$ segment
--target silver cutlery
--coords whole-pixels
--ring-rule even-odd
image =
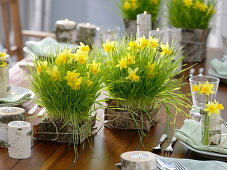
[[[160,150],[161,148],[161,144],[166,140],[167,136],[167,134],[162,134],[161,138],[160,138],[157,146],[156,147],[152,147],[153,150]]]
[[[173,161],[174,166],[178,169],[181,170],[188,170],[186,167],[177,160]]]
[[[177,170],[173,163],[170,161],[165,160],[161,158],[157,158],[157,160],[156,160],[158,168],[168,170]]]
[[[203,76],[204,68],[199,68],[199,72],[198,76]]]
[[[189,77],[192,77],[193,76],[195,72],[195,68],[191,68],[189,72]]]
[[[163,150],[166,152],[173,152],[173,145],[177,140],[177,139],[174,135],[173,138],[172,138],[168,147]]]
[[[34,112],[38,109],[38,105],[36,103],[28,112],[28,114],[34,114]]]

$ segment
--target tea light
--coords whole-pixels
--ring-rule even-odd
[[[18,159],[22,159],[29,158],[31,155],[31,136],[32,132],[31,129],[31,125],[29,122],[21,121],[13,121],[8,124],[8,145],[9,143],[8,150],[9,156],[12,158]]]
[[[152,18],[151,14],[147,14],[146,10],[143,14],[138,14],[137,17],[137,36],[139,37],[143,37],[144,35],[146,39],[147,38],[149,37],[149,32],[151,29],[152,24],[151,21],[151,16]]]
[[[156,155],[150,152],[146,151],[133,151],[129,152],[126,152],[122,154],[121,155],[121,169],[124,170],[131,170],[144,169],[155,170],[157,169],[156,160]]]
[[[56,26],[54,27],[56,27],[55,31],[57,40],[60,42],[74,42],[76,37],[75,36],[76,22],[66,19],[62,20],[60,20],[56,21]]]
[[[79,23],[77,27],[77,42],[80,43],[78,42],[83,42],[84,44],[89,45],[91,46],[92,42],[93,44],[95,39],[96,33],[96,25],[89,23]]]

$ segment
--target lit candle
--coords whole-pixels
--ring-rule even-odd
[[[78,43],[80,42],[84,42],[82,43],[92,46],[90,45],[94,42],[96,34],[96,25],[89,23],[79,23],[77,27],[77,41]]]
[[[165,31],[161,30],[158,28],[155,30],[153,30],[149,31],[149,36],[152,36],[160,40],[161,41],[163,41],[165,35]]]
[[[147,13],[145,10],[143,14],[138,14],[137,17],[137,36],[139,37],[143,37],[144,35],[147,39],[149,36],[149,32],[151,29],[152,24],[151,21],[151,16],[152,18],[151,14],[147,14]]]
[[[122,170],[126,170],[131,169],[131,170],[142,169],[156,170],[157,169],[156,160],[156,155],[150,152],[146,151],[133,151],[129,152],[126,152],[122,154],[121,155],[121,168]]]
[[[57,40],[60,42],[74,42],[76,37],[75,38],[76,33],[75,32],[76,26],[76,22],[72,21],[68,19],[63,19],[65,20],[60,20],[56,21],[55,31]]]

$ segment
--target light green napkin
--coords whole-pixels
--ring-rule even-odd
[[[219,161],[201,161],[189,159],[181,159],[169,158],[163,157],[163,158],[168,160],[171,161],[177,160],[183,164],[188,170],[226,170],[227,168],[227,163],[226,163]]]
[[[225,76],[227,76],[227,60],[223,61],[223,62],[218,59],[214,59],[212,60],[211,61],[211,65],[214,70],[220,75]]]
[[[78,46],[74,44],[64,43],[59,43],[54,39],[50,37],[47,37],[40,41],[27,41],[25,44],[25,51],[30,53],[36,56],[41,56],[41,57],[45,56],[50,53],[50,52],[55,54],[56,53],[60,50],[64,48],[67,48],[74,49]]]
[[[223,143],[222,146],[224,148],[217,147],[219,146],[213,145],[207,146],[202,144],[202,132],[200,123],[193,120],[186,120],[184,124],[181,129],[177,129],[175,133],[175,136],[180,140],[192,147],[198,150],[213,152],[221,153],[223,154],[227,154],[227,142]],[[222,138],[221,141],[221,143],[226,139]]]

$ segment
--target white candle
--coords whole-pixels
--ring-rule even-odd
[[[13,121],[8,124],[8,144],[9,144],[8,148],[9,156],[12,158],[18,159],[22,159],[29,158],[31,155],[31,136],[32,132],[31,129],[31,125],[29,122],[21,121]]]
[[[168,32],[167,34],[167,31],[161,30],[158,28],[155,30],[153,30],[149,31],[149,36],[152,36],[158,39],[162,42],[165,41],[166,42]]]
[[[56,21],[56,26],[62,29],[75,29],[76,25],[76,22],[72,21],[68,19],[63,19],[65,20],[60,20]]]
[[[121,155],[121,169],[124,170],[131,170],[144,169],[155,170],[157,169],[156,160],[156,155],[150,152],[146,151],[133,151],[129,152],[126,152],[122,154]]]
[[[137,36],[139,37],[143,37],[144,35],[147,39],[149,35],[149,31],[151,30],[152,23],[151,22],[151,16],[152,18],[151,14],[147,14],[146,10],[143,14],[138,14],[137,17]]]

